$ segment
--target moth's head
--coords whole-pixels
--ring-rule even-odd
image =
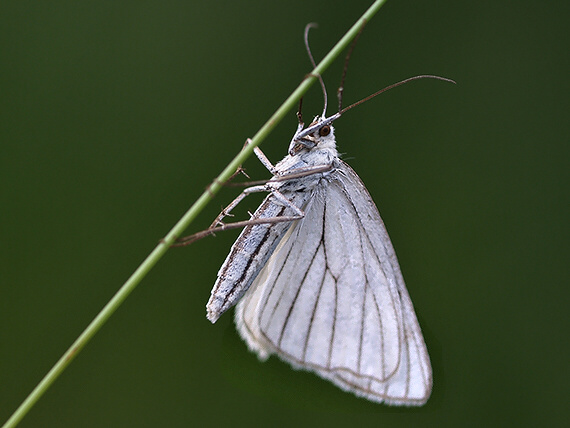
[[[336,148],[336,141],[334,135],[334,128],[331,123],[341,115],[338,113],[329,117],[316,116],[312,123],[306,128],[301,122],[290,144],[288,153],[292,156],[296,155],[304,151],[310,152],[308,151],[331,148]]]

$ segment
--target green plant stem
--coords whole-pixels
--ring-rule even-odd
[[[254,148],[260,144],[291,109],[295,107],[299,100],[316,80],[316,75],[321,75],[357,35],[364,24],[372,18],[386,0],[377,0],[350,29],[317,66],[312,72],[295,90],[255,135],[252,139],[252,144],[245,146],[212,183],[143,262],[52,368],[34,389],[3,426],[3,428],[10,428],[15,427],[82,349],[104,324],[145,276],[167,251],[172,243],[176,240],[222,187],[222,183],[228,180],[237,169],[251,154]]]

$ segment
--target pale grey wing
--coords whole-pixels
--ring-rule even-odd
[[[276,331],[269,334],[267,330],[267,319],[282,320],[288,316],[283,312],[288,310],[283,304],[278,307],[281,313],[274,319],[276,302],[286,293],[291,297],[292,292],[301,290],[302,277],[313,278],[316,272],[318,281],[326,267],[321,249],[315,258],[316,253],[321,244],[323,221],[321,216],[324,198],[323,188],[319,186],[313,192],[312,197],[305,208],[305,217],[294,223],[280,242],[270,259],[254,281],[249,290],[237,305],[235,314],[238,331],[251,349],[257,352],[261,359],[265,359],[270,353],[280,353],[278,347],[280,332]],[[270,327],[279,329],[279,324],[275,323]],[[307,326],[312,322],[305,316]],[[261,326],[261,318],[263,318],[263,332]],[[311,287],[307,287],[306,291],[311,291]],[[308,271],[311,264],[311,272]]]
[[[344,389],[374,401],[408,405],[423,404],[429,396],[431,389],[431,368],[422,335],[391,244],[377,209],[356,173],[342,162],[328,185],[318,187],[305,211],[305,217],[291,228],[247,294],[238,305],[236,315],[238,329],[250,347],[262,357],[275,353],[295,366],[313,371]]]
[[[382,324],[382,337],[388,337],[396,334],[393,328],[397,325],[400,338],[399,355],[399,362],[396,369],[386,381],[382,381],[382,376],[372,376],[368,384],[356,374],[348,373],[335,374],[340,381],[345,382],[347,389],[365,388],[359,393],[371,399],[378,397],[390,404],[421,405],[425,403],[431,394],[432,382],[432,371],[428,353],[412,303],[404,282],[394,250],[377,208],[361,180],[351,167],[342,161],[340,169],[339,181],[343,192],[365,233],[360,235],[365,259],[367,282],[371,289],[380,312],[387,309],[390,314],[399,314],[399,319],[394,323],[386,325]],[[389,310],[390,303],[394,305],[395,309]],[[387,299],[389,293],[392,299]]]
[[[233,245],[226,259],[218,272],[218,277],[211,292],[210,298],[207,304],[207,318],[214,323],[222,314],[233,306],[247,290],[267,261],[280,241],[291,225],[291,222],[274,222],[262,224],[249,225],[245,227]],[[269,219],[296,215],[293,210],[279,202],[273,195],[269,194],[252,216],[253,219]],[[303,209],[309,195],[301,192],[287,192],[283,194],[298,208]]]

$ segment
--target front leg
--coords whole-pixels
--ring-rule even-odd
[[[266,156],[259,147],[255,147],[254,150],[255,155],[256,155],[261,163],[270,171],[272,175],[275,175],[277,171],[276,171],[275,167]],[[252,144],[252,140],[249,137],[246,141],[245,146]]]

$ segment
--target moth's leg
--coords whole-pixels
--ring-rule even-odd
[[[224,208],[212,223],[209,228],[210,229],[215,227],[219,225],[223,225],[222,220],[225,216],[231,215],[231,211],[248,195],[253,193],[266,192],[267,190],[265,185],[257,185],[259,186],[254,186],[244,189],[229,205]]]
[[[238,166],[238,167],[234,173],[225,181],[221,184],[224,186],[231,185],[231,183],[235,178],[236,177],[241,174],[248,178],[249,179],[250,178],[249,176],[241,166]],[[216,179],[217,182],[220,183],[220,182]]]
[[[249,194],[263,192],[269,192],[280,202],[285,206],[293,210],[296,214],[295,219],[298,219],[304,217],[304,212],[294,204],[285,196],[280,192],[269,184],[254,186],[244,189],[241,194],[232,201],[227,207],[223,209],[210,226],[209,229],[225,225],[222,221],[226,216],[231,215],[231,211]],[[275,178],[270,181],[278,181],[291,179],[328,171],[332,170],[332,165],[322,165],[313,167],[299,168],[291,171],[291,172]],[[270,166],[273,167],[262,152],[258,150]],[[263,162],[262,158],[259,159]]]
[[[305,214],[305,213],[290,200],[280,192],[279,191],[275,189],[271,189],[271,192],[274,197],[284,205],[289,208],[290,208],[294,211],[295,211],[297,219],[303,218]]]
[[[299,178],[312,175],[331,171],[334,168],[332,164],[326,165],[320,165],[314,166],[304,167],[293,169],[284,174],[278,176],[274,176],[270,181],[284,181],[292,179]]]
[[[274,166],[269,160],[259,147],[254,147],[254,152],[262,164],[270,171],[272,175],[275,175],[277,171],[276,170]]]
[[[321,165],[315,166],[305,167],[294,169],[281,175],[274,175],[271,179],[267,180],[249,181],[250,182],[238,183],[232,184],[232,186],[244,186],[246,185],[251,186],[260,185],[264,185],[271,182],[276,182],[285,181],[312,175],[314,174],[323,173],[329,172],[334,169],[333,165]]]
[[[255,147],[254,150],[255,155],[256,155],[261,163],[270,171],[272,175],[275,175],[276,171],[276,170],[274,166],[262,151],[259,147]],[[246,142],[246,146],[252,143],[252,141],[249,137]]]
[[[304,217],[304,212],[289,200],[289,199],[276,189],[270,187],[266,185],[264,186],[255,186],[247,188],[226,207],[221,212],[208,228],[211,229],[215,227],[224,225],[223,220],[226,216],[231,215],[231,211],[249,194],[263,192],[269,192],[282,204],[295,212],[295,220]]]
[[[244,168],[240,165],[237,169],[227,180],[222,183],[218,181],[221,185],[228,185],[232,182],[234,178],[240,174],[242,174],[249,179],[249,175],[246,173]],[[260,157],[261,162],[271,171],[274,170],[274,167],[264,154],[262,153],[260,149],[256,148],[254,150],[259,159],[259,155],[263,156],[263,161]],[[244,148],[253,142],[249,137],[244,144]],[[259,151],[260,154],[256,152]]]
[[[301,219],[305,216],[304,212],[278,190],[265,186],[253,186],[245,190],[227,206],[207,229],[188,236],[177,239],[177,243],[171,246],[185,246],[205,237],[213,234],[216,232],[249,226],[259,224],[270,224],[284,222],[290,222]],[[227,223],[222,222],[223,218],[229,215],[232,210],[248,195],[252,193],[262,192],[264,191],[269,192],[282,204],[294,211],[294,215],[287,216],[267,217],[264,218],[252,216],[249,220]]]
[[[263,192],[270,192],[280,203],[289,208],[296,213],[292,216],[284,216],[273,218],[252,218],[246,221],[231,223],[232,225],[239,224],[238,228],[252,224],[259,224],[298,220],[304,217],[304,212],[270,184],[270,182],[263,185],[258,185],[246,188],[229,205],[224,208],[212,223],[207,230],[210,234],[218,230],[224,230],[228,228],[229,224],[222,223],[224,218],[231,215],[231,211],[249,194]],[[333,165],[320,165],[310,167],[298,168],[278,177],[274,177],[269,181],[283,181],[329,171],[333,169]],[[263,164],[274,174],[275,168],[260,149],[256,148],[255,153]],[[191,236],[178,239],[183,242],[189,239],[196,240]],[[250,144],[251,140],[250,138],[246,144]]]

